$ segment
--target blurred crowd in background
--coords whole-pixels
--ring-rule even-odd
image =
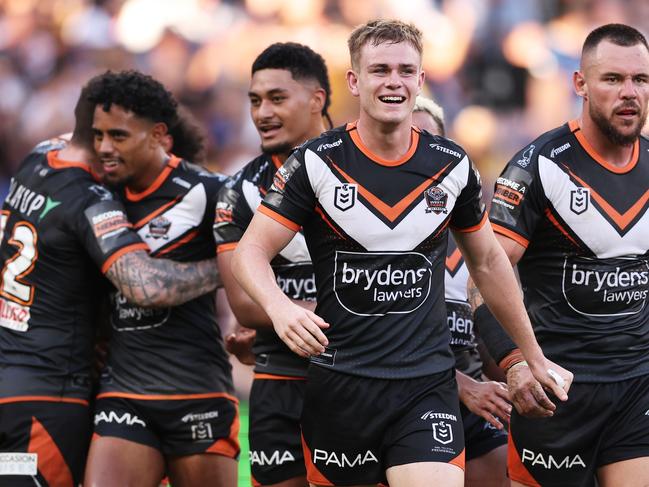
[[[4,198],[9,178],[26,151],[38,141],[72,129],[72,110],[83,81],[104,70],[139,69],[162,81],[194,115],[208,138],[207,165],[229,175],[259,152],[258,137],[250,120],[247,92],[251,63],[257,54],[274,41],[294,41],[306,44],[322,54],[329,66],[333,92],[332,117],[336,125],[356,118],[357,101],[349,95],[344,76],[349,64],[346,40],[353,27],[375,17],[396,18],[414,22],[424,33],[425,47],[426,95],[432,95],[445,108],[449,135],[466,148],[489,184],[512,153],[540,133],[564,122],[575,115],[578,101],[570,89],[572,72],[576,69],[582,41],[593,27],[608,22],[625,22],[641,29],[649,23],[649,2],[642,0],[56,0],[0,0],[0,201]]]
[[[204,163],[213,169],[230,175],[259,153],[259,139],[250,119],[247,93],[252,61],[270,43],[284,41],[304,42],[322,55],[328,63],[333,93],[332,117],[335,126],[357,118],[357,102],[348,92],[344,75],[350,64],[346,41],[353,27],[375,17],[396,18],[414,22],[424,33],[425,94],[434,97],[445,109],[448,135],[465,147],[483,176],[487,202],[494,179],[511,155],[539,134],[572,118],[577,113],[579,101],[571,89],[572,72],[577,68],[581,45],[588,32],[597,25],[622,21],[642,30],[649,22],[649,2],[643,0],[57,0],[0,0],[0,201],[4,200],[10,177],[28,150],[40,141],[73,129],[73,109],[83,82],[106,70],[139,69],[162,81],[193,114],[208,140]],[[226,331],[234,325],[226,305],[221,307],[221,324]],[[251,379],[247,373],[238,373],[235,377]]]

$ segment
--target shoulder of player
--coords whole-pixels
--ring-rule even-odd
[[[250,161],[234,175],[228,178],[240,185],[244,181],[248,181],[258,186],[268,174],[270,174],[270,179],[277,169],[276,165],[273,161],[271,155],[267,154],[261,154]]]
[[[295,149],[293,153],[299,153],[304,154],[308,149],[321,157],[325,155],[329,151],[337,150],[342,148],[344,141],[344,137],[348,130],[344,125],[324,132],[316,137],[306,141]]]
[[[208,193],[218,192],[228,179],[228,177],[220,173],[214,172],[206,168],[194,163],[182,159],[179,164],[171,174],[169,180],[171,183],[185,189],[187,192],[195,186],[202,183]]]
[[[439,152],[455,157],[459,163],[465,156],[469,156],[461,146],[451,139],[438,135],[434,135],[425,130],[418,130],[419,134],[419,150]]]
[[[538,164],[539,155],[546,159],[554,161],[555,157],[564,152],[572,149],[577,143],[571,130],[567,123],[561,126],[544,133],[515,153],[508,163],[508,167],[515,166],[529,172],[534,171]]]

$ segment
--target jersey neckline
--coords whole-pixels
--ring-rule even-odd
[[[171,154],[167,161],[166,165],[150,186],[146,189],[140,192],[134,192],[125,187],[125,194],[127,199],[132,202],[138,202],[155,192],[163,184],[170,174],[180,163],[181,159]]]
[[[631,159],[627,164],[622,167],[619,167],[609,163],[606,159],[599,154],[586,139],[580,126],[578,120],[574,119],[568,123],[569,128],[575,136],[582,147],[588,154],[592,158],[598,163],[606,169],[616,174],[625,174],[631,171],[636,165],[639,159],[639,138],[635,141],[632,154]]]
[[[358,119],[357,121],[348,123],[346,129],[357,148],[372,161],[380,165],[388,167],[394,167],[402,165],[410,159],[414,154],[417,148],[419,139],[419,130],[416,126],[411,126],[411,134],[412,134],[410,146],[407,152],[400,158],[392,161],[383,158],[377,155],[366,146],[362,141],[357,128]]]
[[[60,150],[55,150],[47,153],[47,159],[49,166],[53,168],[58,170],[70,168],[75,168],[80,169],[88,173],[92,176],[95,181],[100,181],[99,176],[92,169],[88,163],[76,161],[69,161],[57,158]]]
[[[283,164],[277,154],[272,154],[271,156],[271,160],[274,165],[278,170]]]

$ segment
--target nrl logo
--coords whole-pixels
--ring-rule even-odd
[[[433,434],[433,438],[438,442],[445,445],[451,443],[453,440],[453,432],[452,428],[450,424],[443,421],[432,424]]]
[[[577,215],[581,214],[588,210],[590,199],[590,190],[587,188],[578,188],[571,191],[570,196],[570,207],[571,211]]]
[[[428,213],[432,212],[436,214],[446,213],[448,212],[447,207],[446,209],[448,196],[447,193],[440,188],[435,186],[428,189],[424,192],[424,196],[427,207],[425,211]]]
[[[150,221],[148,225],[149,229],[148,237],[156,239],[162,238],[168,241],[168,233],[172,222],[163,216],[160,216]]]
[[[357,188],[357,184],[343,184],[335,187],[334,200],[334,206],[341,211],[345,211],[353,207],[356,201]]]

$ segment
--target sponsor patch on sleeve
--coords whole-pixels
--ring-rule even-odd
[[[290,156],[287,160],[277,171],[274,176],[272,188],[270,189],[278,192],[283,193],[286,184],[294,173],[299,168],[301,164],[295,156]]]
[[[128,221],[126,213],[121,203],[113,200],[109,201],[102,201],[91,206],[85,210],[84,214],[96,241],[104,254],[109,254],[114,250],[128,244],[139,242],[140,240],[135,233],[130,231],[132,224]]]
[[[129,228],[132,226],[128,221],[124,212],[117,210],[111,210],[109,211],[103,212],[93,216],[91,220],[93,226],[93,230],[97,238],[104,238],[115,235],[115,233],[121,232],[125,228]]]

